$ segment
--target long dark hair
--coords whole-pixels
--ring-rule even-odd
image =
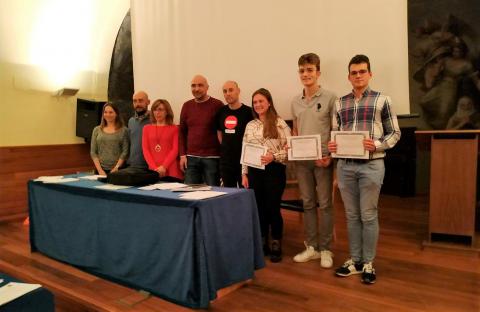
[[[123,119],[121,118],[120,113],[118,108],[115,104],[108,102],[104,104],[102,111],[102,119],[100,125],[100,127],[103,131],[103,129],[107,124],[107,122],[103,116],[105,109],[109,106],[113,109],[116,114],[115,123],[115,128],[118,129],[122,128],[124,125]]]
[[[278,115],[274,106],[273,101],[271,94],[268,90],[264,88],[260,88],[252,94],[252,110],[254,118],[259,119],[259,114],[255,111],[253,103],[253,99],[255,95],[259,94],[265,97],[270,105],[266,113],[266,117],[264,122],[263,131],[263,137],[265,138],[278,139],[277,121]]]

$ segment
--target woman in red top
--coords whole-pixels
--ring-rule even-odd
[[[178,127],[173,124],[173,112],[168,101],[163,99],[159,99],[152,103],[150,117],[153,124],[147,125],[143,128],[142,141],[142,146],[144,157],[148,165],[149,169],[158,172],[161,180],[168,181],[176,181],[183,180],[183,175],[180,169],[178,159]]]

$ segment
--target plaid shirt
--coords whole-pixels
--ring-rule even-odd
[[[375,143],[376,151],[370,154],[370,159],[384,158],[385,154],[385,150],[391,148],[397,143],[400,138],[401,134],[396,115],[391,109],[391,98],[380,93],[367,88],[364,92],[360,100],[356,101],[353,92],[346,95],[338,99],[335,106],[335,113],[332,122],[332,130],[349,131],[369,131],[370,137]]]

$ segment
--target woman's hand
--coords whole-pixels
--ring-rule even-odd
[[[243,174],[242,177],[242,184],[244,188],[249,188],[248,176],[245,174]]]
[[[261,157],[261,163],[264,165],[268,165],[270,163],[274,160],[274,156],[271,152],[267,152],[266,155],[262,156]]]
[[[165,166],[164,168],[161,164],[161,166],[159,166],[156,170],[158,173],[160,177],[164,177],[166,175],[166,171]]]

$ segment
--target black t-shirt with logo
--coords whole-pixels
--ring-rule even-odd
[[[228,105],[223,106],[219,111],[216,118],[217,130],[222,132],[221,157],[220,162],[222,166],[239,166],[241,151],[243,137],[247,123],[253,119],[252,111],[251,107],[242,104],[241,107],[235,110],[230,109]]]

